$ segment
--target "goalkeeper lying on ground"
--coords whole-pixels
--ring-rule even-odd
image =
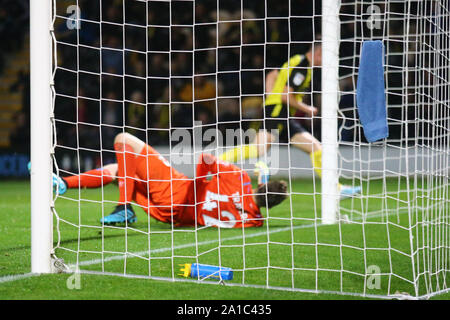
[[[116,209],[109,215],[102,218],[101,224],[132,223],[138,221],[130,203],[136,203],[155,219],[178,226],[193,226],[198,225],[217,226],[229,228],[256,227],[263,225],[263,218],[260,212],[261,206],[270,208],[282,202],[286,197],[287,184],[283,181],[271,181],[263,184],[259,173],[257,189],[252,190],[251,180],[247,172],[232,164],[220,160],[209,154],[202,154],[197,165],[195,182],[176,170],[154,149],[139,139],[127,133],[121,133],[116,136],[114,143],[116,154],[117,163],[107,165],[102,168],[89,171],[79,175],[61,178],[54,175],[53,183],[59,194],[63,194],[69,188],[87,187],[94,188],[111,183],[117,176],[120,196]],[[207,179],[210,173],[211,179]]]

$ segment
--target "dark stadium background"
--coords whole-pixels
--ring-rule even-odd
[[[56,1],[55,37],[58,43],[58,68],[55,75],[56,87],[55,113],[58,136],[57,156],[59,161],[76,158],[78,153],[93,166],[114,161],[112,138],[126,126],[127,130],[154,145],[169,145],[169,128],[191,127],[194,121],[202,121],[204,128],[215,127],[218,119],[220,129],[258,127],[258,121],[251,120],[262,117],[260,102],[263,95],[264,67],[267,72],[286,61],[289,54],[304,53],[312,40],[320,35],[320,19],[321,1],[299,0],[269,0],[265,1],[243,0],[197,0],[193,11],[192,1],[172,1],[171,8],[169,2],[149,2],[147,15],[145,3],[131,0],[79,0],[82,20],[80,30],[68,30],[66,8],[77,1]],[[27,176],[26,164],[29,158],[30,113],[29,80],[29,4],[27,0],[2,0],[0,8],[0,36],[2,43],[0,54],[0,176]],[[348,109],[353,105],[352,82],[341,82],[342,98],[340,106]],[[350,38],[365,32],[351,23],[342,23],[341,38]],[[341,46],[341,57],[350,57],[360,49],[345,41]],[[221,20],[234,20],[244,18],[254,18],[241,23],[220,23],[217,31],[217,10]],[[313,92],[320,91],[320,69],[314,71]],[[320,95],[307,95],[307,101],[320,109]],[[196,98],[206,101],[192,103],[192,90],[190,77],[194,75]],[[389,87],[401,83],[401,74],[389,76]],[[391,126],[390,139],[401,136],[400,126]],[[389,111],[389,118],[401,120],[402,112],[394,109]],[[314,135],[320,139],[320,119],[314,119]],[[389,104],[401,104],[401,95],[388,96]],[[343,132],[343,140],[354,141],[353,132]],[[344,66],[352,61],[344,60],[341,75],[352,71]],[[391,58],[390,64],[402,66],[402,56],[397,60]],[[345,14],[349,7],[340,12],[342,22],[351,18]],[[72,163],[66,164],[75,171],[83,170],[84,160],[79,169]],[[403,28],[395,23],[390,23],[390,28]],[[311,125],[311,120],[300,120],[307,126]],[[104,150],[103,155],[91,150],[100,150]],[[239,98],[240,94],[255,95]],[[67,96],[80,97],[77,101]],[[88,21],[100,21],[101,16],[102,24]],[[195,19],[195,28],[190,27]],[[148,39],[145,28],[148,24]],[[297,17],[288,19],[289,14]]]

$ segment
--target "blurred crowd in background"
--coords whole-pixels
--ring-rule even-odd
[[[265,75],[273,69],[278,68],[292,55],[306,52],[314,40],[320,39],[320,1],[302,0],[268,0],[264,1],[242,0],[204,0],[186,1],[78,0],[82,23],[76,24],[73,19],[73,1],[56,1],[55,37],[57,44],[55,83],[55,113],[59,154],[69,159],[76,159],[75,155],[83,153],[94,166],[103,162],[114,161],[113,146],[113,137],[124,129],[153,145],[169,145],[169,131],[178,128],[192,128],[194,124],[221,130],[241,128],[257,128],[261,125]],[[2,55],[20,48],[27,38],[28,1],[9,1],[11,10],[16,10],[13,17],[5,6],[0,7],[0,28],[2,39],[7,39],[8,43],[0,56],[0,73],[2,69]],[[13,150],[19,145],[29,147],[29,98],[28,69],[17,73],[17,83],[9,90],[21,90],[24,96],[23,109],[16,114],[17,125],[11,136]],[[341,73],[342,109],[349,119],[355,119],[354,102],[354,78],[344,76],[353,72],[354,59],[341,59]],[[349,39],[361,34],[351,14],[352,6],[343,6],[341,12],[341,37]],[[320,108],[320,67],[313,70],[312,91],[305,96],[305,102]],[[297,117],[307,127],[314,127],[313,134],[320,139],[320,118],[312,120],[298,112]],[[341,57],[355,57],[360,49],[355,43],[343,42],[341,46]],[[353,142],[358,131],[343,129],[341,139]],[[388,85],[394,86],[402,81],[401,73],[388,78]],[[388,98],[390,104],[401,103],[401,96],[393,95]],[[389,64],[402,66],[402,57],[392,57]],[[402,33],[403,26],[392,21],[389,27]],[[393,42],[390,49],[395,52],[395,46],[402,46]],[[103,150],[102,158],[96,150]],[[345,124],[351,128],[352,120]],[[391,137],[397,134],[394,127]]]
[[[8,130],[10,144],[14,150],[29,153],[29,131],[30,109],[29,90],[30,86],[29,81],[29,65],[24,65],[14,71],[9,82],[2,79],[1,86],[0,110],[4,110],[4,106],[9,94],[17,94],[21,96],[19,99],[19,107],[11,118],[1,119],[5,121],[12,121],[13,123],[9,125],[1,123],[1,129]],[[26,43],[29,30],[29,0],[2,0],[0,8],[0,37],[1,41],[0,60],[0,77],[5,75],[10,56],[12,56],[23,50]]]
[[[58,69],[56,75],[56,113],[59,144],[64,147],[62,153],[73,153],[82,148],[87,155],[90,150],[113,150],[113,138],[119,132],[126,130],[153,145],[169,145],[169,130],[199,126],[205,129],[218,127],[223,133],[226,129],[258,129],[262,118],[265,75],[273,68],[278,68],[292,55],[307,52],[315,36],[320,34],[318,17],[313,18],[313,12],[321,9],[310,0],[295,1],[291,9],[288,1],[267,1],[267,7],[264,2],[235,0],[219,1],[195,1],[195,8],[192,1],[152,2],[120,1],[93,1],[80,3],[82,21],[79,29],[68,30],[63,10],[56,20],[56,38],[58,42]],[[314,85],[320,84],[320,72],[315,71]],[[103,159],[114,159],[114,154],[103,153]],[[303,16],[287,20],[290,10],[292,15]],[[312,95],[307,96],[307,103],[311,103]],[[265,19],[266,13],[274,18]],[[316,107],[320,99],[315,100]]]
[[[28,0],[2,0],[0,8],[0,39],[2,39],[2,48],[0,51],[0,73],[4,71],[6,60],[6,56],[11,53],[17,52],[22,47],[24,43],[25,36],[28,32],[29,6]]]

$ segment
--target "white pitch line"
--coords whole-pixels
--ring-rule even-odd
[[[102,259],[96,259],[83,261],[77,264],[70,265],[71,269],[81,266],[88,266],[116,260],[124,260],[125,258],[133,258],[139,255],[147,255],[150,251],[147,250],[138,252],[114,256]],[[246,235],[245,238],[252,238],[286,231],[316,227],[331,226],[320,223],[316,224],[300,225],[300,226],[280,228],[268,231],[254,233],[249,235]],[[40,275],[35,273],[29,273],[25,274],[11,275],[0,277],[0,283],[4,283],[23,279],[38,275]],[[196,243],[192,243],[175,246],[174,245],[173,250],[187,248],[215,243],[219,241],[219,239],[215,239]],[[167,248],[162,248],[151,250],[150,253],[158,253],[171,251],[173,247],[165,247]],[[244,237],[241,235],[220,239],[222,241],[228,241],[239,240]],[[384,215],[388,216],[394,213],[386,213],[388,214],[378,213],[380,214],[369,215],[365,218],[375,218]],[[363,216],[358,219],[353,220],[355,221],[362,220]],[[402,215],[402,212],[398,213]]]
[[[152,250],[150,250],[150,253],[158,253],[165,252],[178,249],[182,249],[194,247],[197,245],[199,246],[211,244],[221,241],[230,241],[243,239],[242,235],[235,236],[226,238],[203,241],[202,242],[185,244],[172,247],[161,248]],[[102,259],[96,259],[83,261],[76,264],[69,265],[70,267],[83,266],[99,264],[103,262],[107,262],[115,260],[122,260],[126,258],[133,258],[137,256],[141,256],[148,255],[149,251],[148,250],[144,251],[136,252],[128,254],[118,255]],[[273,229],[268,232],[266,231],[253,233],[249,235],[245,235],[245,239],[257,237],[286,231],[316,227],[327,226],[331,226],[328,224],[318,223],[316,224],[308,224],[291,227],[288,227]],[[380,214],[369,216],[372,218],[382,215]],[[354,220],[361,220],[362,218]]]
[[[77,267],[84,266],[99,264],[106,262],[118,260],[123,260],[126,258],[136,258],[136,256],[144,256],[148,255],[149,251],[147,249],[146,251],[134,252],[126,253],[110,257],[99,259],[88,260],[82,261],[77,264],[72,264],[68,266],[71,268],[77,270]],[[228,241],[239,240],[244,237],[241,235],[226,238],[203,241],[202,242],[185,244],[172,247],[161,248],[150,250],[150,253],[158,253],[165,252],[173,250],[189,248],[197,246],[201,246],[215,243],[221,241]],[[286,231],[316,227],[326,226],[330,226],[329,224],[318,223],[314,224],[308,224],[291,227],[287,227],[275,229],[269,231],[257,232],[249,235],[245,235],[245,239],[277,233]],[[365,216],[366,219],[371,218],[376,218],[382,216],[389,216],[393,214],[400,214],[407,213],[407,211],[403,212],[391,212],[385,213],[369,214]],[[354,221],[364,220],[364,216],[359,217],[353,220]]]
[[[71,267],[80,266],[85,266],[99,264],[103,262],[107,262],[115,260],[120,260],[125,259],[125,255],[129,258],[132,258],[136,256],[141,256],[148,255],[149,251],[147,250],[145,251],[136,252],[128,254],[124,253],[124,255],[118,255],[102,259],[96,259],[83,261],[77,264],[70,265]],[[158,253],[165,252],[173,250],[195,247],[196,245],[201,246],[215,243],[220,241],[218,238],[213,240],[209,240],[196,243],[192,243],[174,246],[175,247],[168,247],[150,250],[150,253]],[[292,230],[290,227],[286,227],[284,228],[274,229],[273,231],[267,232],[267,231],[250,234],[245,236],[245,239],[252,238],[269,234]],[[239,240],[243,238],[242,235],[219,239],[222,241],[228,241]],[[292,229],[296,229],[309,228],[315,225],[303,225],[294,227]],[[323,224],[317,224],[318,227]]]
[[[20,280],[31,277],[41,275],[37,273],[27,273],[25,274],[21,274],[9,275],[1,277],[0,278],[0,283],[12,282],[13,281]]]
[[[116,260],[121,260],[125,259],[125,254],[123,255],[118,255],[102,259],[96,259],[83,261],[77,264],[73,264],[69,266],[72,270],[77,270],[77,266],[86,266],[93,265]],[[23,274],[11,275],[0,277],[0,283],[10,282],[27,278],[39,275],[35,273],[29,273]],[[198,246],[206,245],[218,242],[220,240],[218,239],[194,243],[192,243],[175,246],[173,248],[174,250],[188,248]],[[267,231],[254,233],[249,235],[245,236],[245,238],[252,238],[269,234],[277,233],[291,230],[290,226],[289,227],[281,228],[272,230],[268,232]],[[128,254],[127,253],[127,258],[132,258],[138,255],[146,255],[150,252],[147,250]],[[167,247],[151,250],[150,253],[158,253],[170,251],[172,250],[172,247]],[[223,241],[229,241],[238,240],[242,239],[242,235],[235,236],[221,239]],[[293,227],[293,229],[298,229],[314,227],[314,224],[310,224],[308,225],[304,225]],[[321,226],[324,225],[320,223],[316,226]]]

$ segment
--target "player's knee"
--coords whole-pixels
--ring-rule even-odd
[[[103,170],[105,170],[108,176],[109,174],[113,179],[114,180],[117,174],[118,168],[118,167],[117,163],[114,163],[103,166]]]
[[[322,151],[322,147],[320,142],[315,142],[313,145],[313,150],[311,151],[316,152]]]
[[[119,144],[126,145],[131,147],[135,153],[140,153],[146,144],[138,138],[134,136],[131,134],[124,132],[125,133],[121,133],[117,134],[114,140],[114,145]]]
[[[257,136],[256,141],[258,143],[264,143],[269,144],[273,142],[274,141],[274,137],[272,133],[270,133],[267,131],[260,131]]]
[[[114,140],[114,144],[129,144],[129,142],[131,139],[132,135],[128,133],[124,132],[126,133],[120,133],[116,135]]]
[[[269,144],[273,143],[275,140],[274,135],[270,133],[268,133],[266,138],[266,142]]]

